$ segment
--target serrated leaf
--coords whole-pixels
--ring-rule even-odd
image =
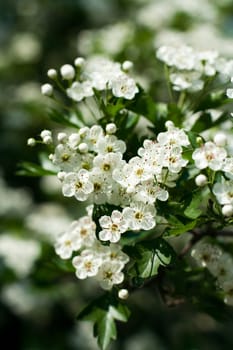
[[[125,322],[129,319],[130,312],[127,306],[119,302],[119,300],[115,298],[113,294],[107,293],[106,294],[97,299],[90,304],[78,315],[77,320],[86,320],[94,322],[94,335],[97,339],[98,343],[102,350],[106,349],[111,341],[117,338],[117,331],[116,327],[115,320]]]
[[[201,211],[200,206],[203,200],[202,194],[200,192],[195,194],[194,195],[191,201],[187,207],[186,208],[184,212],[185,216],[191,219],[197,219],[202,213],[202,209]]]
[[[114,319],[109,314],[105,314],[94,326],[94,336],[96,336],[98,341],[98,344],[102,350],[108,349],[107,348],[111,341],[116,339],[117,335],[116,325]]]
[[[135,252],[133,257],[135,262],[131,269],[135,271],[138,277],[143,278],[149,278],[154,276],[158,274],[158,269],[160,265],[165,266],[170,264],[171,260],[174,255],[174,251],[166,241],[158,237],[157,239],[150,241],[141,242],[136,244],[134,248]]]
[[[197,224],[197,220],[193,220],[185,224],[180,221],[176,218],[172,216],[168,217],[168,219],[170,226],[170,228],[167,228],[165,232],[165,236],[177,236],[189,231],[193,229]]]
[[[128,319],[130,315],[130,312],[127,306],[119,303],[117,306],[110,305],[109,310],[109,312],[112,316],[115,319],[122,322],[126,322]]]

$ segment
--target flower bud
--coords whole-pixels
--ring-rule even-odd
[[[43,143],[47,144],[51,144],[52,142],[52,137],[48,135],[43,138]]]
[[[82,153],[87,153],[88,151],[88,145],[85,143],[81,143],[80,145],[79,143],[78,150]]]
[[[222,209],[222,214],[227,217],[229,217],[233,215],[233,206],[231,204],[227,204],[223,206]]]
[[[57,176],[60,181],[63,181],[65,177],[66,173],[63,171],[59,171],[61,172],[58,172]]]
[[[82,67],[85,62],[85,59],[82,57],[77,57],[74,62],[74,65],[77,67]]]
[[[170,120],[169,120],[165,122],[165,126],[168,130],[173,128],[174,127],[174,123]]]
[[[57,71],[54,69],[49,69],[47,73],[47,76],[52,79],[55,79],[57,76]]]
[[[110,123],[106,125],[106,133],[110,134],[114,134],[116,132],[117,128],[115,124],[114,123]]]
[[[33,138],[29,138],[27,141],[27,145],[32,147],[36,145],[36,140]]]
[[[72,80],[75,76],[75,70],[73,66],[69,64],[67,64],[63,65],[60,69],[60,72],[63,79],[66,80]]]
[[[124,61],[122,65],[122,69],[125,71],[129,71],[131,68],[132,70],[133,64],[131,61],[125,60],[127,61]]]
[[[200,187],[204,186],[206,185],[208,181],[207,177],[203,174],[200,174],[196,176],[195,181],[196,185]]]
[[[62,143],[62,142],[66,141],[67,137],[67,134],[63,132],[59,132],[61,133],[58,133],[57,138],[58,141]]]
[[[126,289],[120,289],[118,292],[118,297],[121,299],[126,300],[128,298],[129,294],[128,290]]]
[[[46,130],[46,129],[42,131],[41,132],[40,134],[41,138],[46,138],[44,137],[50,136],[51,138],[51,131],[50,130]]]
[[[214,141],[217,146],[221,147],[225,146],[227,139],[226,135],[224,134],[226,133],[221,132],[217,133],[214,137]]]
[[[48,97],[52,96],[53,92],[53,86],[51,84],[45,83],[47,84],[43,84],[41,87],[41,93],[46,96],[50,96]]]

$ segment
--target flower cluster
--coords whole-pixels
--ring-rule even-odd
[[[124,288],[128,283],[128,272],[137,259],[125,247],[127,239],[134,243],[143,239],[143,234],[153,238],[159,233],[170,235],[183,233],[209,221],[211,214],[213,223],[217,225],[216,217],[220,218],[221,223],[228,224],[232,223],[233,205],[232,195],[233,163],[233,153],[229,135],[222,125],[221,120],[225,121],[225,115],[221,110],[214,120],[217,126],[219,118],[221,130],[213,130],[209,133],[202,129],[202,114],[200,110],[196,116],[189,103],[178,104],[183,93],[178,94],[177,110],[171,105],[160,104],[154,109],[153,102],[147,102],[144,91],[140,90],[134,80],[127,73],[132,67],[130,60],[121,64],[99,56],[95,56],[85,60],[79,56],[75,61],[74,66],[67,64],[60,68],[60,77],[55,69],[49,69],[48,76],[58,85],[65,96],[72,104],[72,112],[62,119],[64,124],[68,120],[69,129],[59,130],[56,134],[47,129],[40,132],[40,141],[52,151],[48,157],[55,173],[60,182],[62,194],[66,197],[71,197],[85,205],[88,214],[76,220],[55,240],[55,251],[63,260],[72,260],[72,266],[78,279],[94,278],[103,289],[110,290],[115,286]],[[157,51],[157,57],[169,67],[169,79],[175,91],[202,91],[210,77],[213,81],[223,73],[222,82],[228,82],[232,69],[230,62],[224,72],[221,68],[225,61],[214,51],[194,51],[191,47],[185,46],[180,48],[164,46]],[[136,109],[147,104],[152,103],[145,111],[144,119],[152,109],[155,115],[148,117],[149,122],[155,121],[155,130],[150,126],[153,133],[138,142],[133,151],[128,149],[129,137],[124,134],[127,125],[135,125],[142,115],[134,113]],[[158,267],[154,262],[155,251],[158,256],[158,264],[165,266],[162,257],[168,262],[172,256],[167,257],[166,253],[160,252],[155,240],[152,244],[147,263],[139,259],[141,266],[135,268],[136,273],[145,279],[156,273]],[[42,93],[51,97],[57,102],[52,85],[46,83],[42,88]],[[196,118],[186,129],[185,123],[190,115]],[[88,106],[93,118],[86,117],[85,109],[79,107]],[[224,96],[231,98],[231,90],[228,89]],[[156,115],[161,116],[161,125],[157,124]],[[177,113],[186,120],[180,120],[172,113]],[[30,146],[38,142],[34,139],[30,139]],[[196,124],[201,131],[195,133]],[[156,231],[162,221],[164,226]],[[127,291],[117,295],[128,295]],[[215,203],[211,206],[207,203]]]
[[[207,79],[209,79],[217,74],[221,74],[221,79],[224,80],[222,75],[226,75],[225,79],[229,80],[233,73],[233,69],[232,60],[226,60],[220,57],[217,51],[213,50],[203,51],[195,51],[191,46],[181,46],[177,47],[171,46],[161,46],[157,52],[157,58],[165,63],[169,68],[169,78],[174,90],[179,91],[197,92],[202,90]]]
[[[74,63],[75,67],[69,64],[66,64],[61,67],[60,72],[62,79],[68,81],[70,83],[66,90],[67,96],[73,100],[79,102],[88,97],[94,96],[95,90],[98,91],[110,90],[115,97],[122,97],[131,100],[139,90],[133,78],[129,77],[126,72],[128,67],[127,63],[120,65],[120,63],[114,62],[106,58],[99,56],[98,56],[85,60],[81,57],[76,58]],[[53,93],[53,86],[50,84],[44,84],[41,88],[41,93],[50,97]],[[53,80],[57,80],[57,71],[51,68],[48,72],[48,76]]]
[[[197,262],[199,264],[207,268],[216,279],[217,286],[224,292],[224,299],[227,304],[233,305],[233,272],[232,268],[233,264],[233,260],[230,254],[222,250],[219,245],[213,244],[205,241],[201,241],[197,244],[196,244],[192,251],[192,256]]]
[[[28,275],[31,271],[35,262],[39,258],[41,251],[41,247],[39,242],[35,240],[31,239],[23,239],[19,237],[10,234],[4,233],[6,234],[1,234],[0,241],[0,257],[4,258],[5,265],[14,271],[16,275],[22,278]]]
[[[165,201],[169,198],[167,188],[175,186],[175,182],[182,168],[189,162],[182,157],[183,148],[190,144],[188,137],[182,129],[176,128],[172,122],[167,122],[167,131],[159,133],[156,140],[145,140],[142,147],[138,151],[138,155],[126,161],[122,158],[126,150],[126,145],[124,141],[120,140],[113,134],[116,130],[116,124],[107,124],[105,130],[100,126],[96,125],[82,128],[76,133],[67,134],[58,132],[57,138],[59,142],[50,158],[58,170],[58,177],[61,181],[63,195],[67,197],[74,197],[79,201],[100,205],[108,204],[117,206],[118,210],[114,209],[110,215],[104,215],[99,218],[100,231],[96,232],[96,225],[89,215],[72,223],[70,227],[58,240],[56,244],[56,252],[64,259],[72,258],[72,252],[80,252],[72,260],[75,267],[77,277],[81,279],[88,277],[97,276],[103,287],[103,267],[114,249],[120,250],[119,242],[122,234],[129,231],[152,230],[156,224],[156,213],[155,204],[156,200]],[[123,275],[121,271],[129,259],[122,251],[119,255],[114,254],[114,260],[107,263],[108,269],[115,268],[120,275],[108,282],[108,288],[123,281]],[[99,241],[112,243],[109,246],[101,246]],[[109,271],[108,276],[112,276]]]

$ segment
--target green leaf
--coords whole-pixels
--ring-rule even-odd
[[[132,253],[131,257],[135,261],[129,272],[131,275],[135,275],[135,271],[137,277],[145,278],[149,278],[157,275],[159,266],[166,266],[170,264],[171,260],[175,253],[169,244],[164,240],[159,238],[152,240],[138,243],[134,246],[134,250],[132,250],[132,246],[129,250],[129,254]]]
[[[184,212],[185,216],[191,219],[197,219],[202,213],[202,209],[201,211],[200,206],[203,200],[203,197],[201,192],[197,192],[199,193],[194,194],[191,201],[187,207],[186,208]]]
[[[114,320],[109,313],[107,313],[95,323],[94,328],[94,336],[96,336],[98,340],[98,344],[102,350],[108,349],[107,348],[111,341],[116,339],[117,335],[116,325]]]
[[[197,224],[197,220],[193,220],[186,223],[181,222],[179,219],[171,215],[168,217],[168,221],[170,225],[170,227],[166,229],[165,233],[165,237],[168,236],[177,236],[189,231],[193,229]]]
[[[213,119],[210,112],[204,111],[205,112],[201,113],[199,117],[192,127],[192,132],[199,133],[219,125],[220,124],[228,120],[229,120],[229,113],[227,112],[223,112],[220,117],[213,121]]]
[[[48,112],[48,117],[49,115],[50,119],[60,124],[64,125],[68,127],[72,127],[79,128],[84,126],[84,124],[80,119],[80,117],[78,120],[78,117],[74,112],[69,114],[64,112],[59,111],[54,108],[50,108]]]
[[[16,173],[18,174],[16,175],[27,176],[39,176],[52,175],[56,175],[56,171],[54,171],[50,169],[46,169],[39,165],[35,164],[31,162],[21,162],[19,165],[19,169]]]
[[[78,320],[86,320],[94,322],[94,335],[97,339],[99,345],[102,350],[106,350],[109,344],[110,344],[111,340],[115,340],[117,336],[116,321],[126,322],[130,316],[130,312],[127,306],[123,304],[115,297],[113,293],[107,293],[102,296],[91,303],[77,316]]]

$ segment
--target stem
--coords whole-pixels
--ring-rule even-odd
[[[170,102],[174,102],[174,98],[172,88],[170,81],[169,73],[169,69],[167,65],[164,65],[164,69],[166,81],[168,92],[170,100]]]

